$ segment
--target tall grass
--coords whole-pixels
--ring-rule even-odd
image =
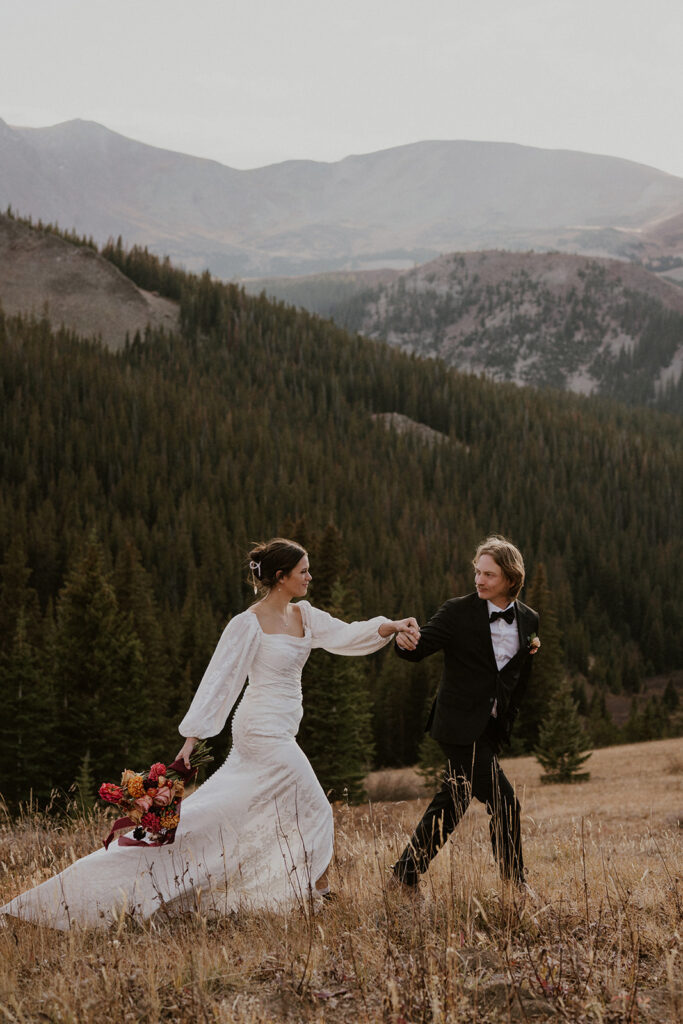
[[[681,741],[670,740],[594,752],[589,782],[581,786],[540,786],[538,766],[528,757],[505,764],[522,800],[525,855],[534,896],[525,898],[499,881],[492,861],[485,811],[475,804],[423,880],[421,899],[410,899],[387,888],[388,868],[424,807],[424,798],[336,808],[337,850],[331,878],[340,898],[317,915],[297,908],[288,914],[242,913],[214,922],[191,915],[137,925],[123,917],[112,930],[57,932],[15,921],[0,931],[0,1020],[12,1022],[254,1022],[297,1021],[475,1022],[552,1020],[584,1022],[673,1022],[682,1019],[683,859]],[[3,902],[98,846],[106,824],[100,813],[64,823],[29,808],[19,819],[4,818],[0,833],[0,898]]]

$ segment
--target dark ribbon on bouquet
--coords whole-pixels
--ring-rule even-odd
[[[177,828],[167,832],[163,838],[155,841],[137,840],[128,836],[120,836],[117,843],[122,846],[157,847],[173,843]],[[127,816],[123,816],[115,821],[109,834],[102,842],[106,851],[117,833],[123,829],[136,828],[139,823]],[[167,767],[177,773],[185,784],[189,783],[197,775],[197,768],[188,769],[182,759],[178,759]],[[180,817],[182,799],[177,802],[177,812]]]

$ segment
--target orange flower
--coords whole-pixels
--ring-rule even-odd
[[[177,828],[179,821],[179,815],[170,811],[166,811],[161,816],[161,824],[163,828],[169,830]]]
[[[141,775],[133,773],[131,778],[128,779],[127,784],[128,791],[131,797],[135,799],[145,796],[144,781]]]
[[[179,779],[175,780],[173,788],[173,796],[182,799],[184,795],[184,782]]]

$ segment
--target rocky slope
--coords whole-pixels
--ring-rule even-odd
[[[634,264],[555,253],[490,252],[451,254],[404,272],[386,271],[380,275],[338,274],[280,281],[262,281],[252,287],[333,318],[345,326],[422,356],[439,357],[454,368],[520,384],[558,387],[581,393],[601,393],[636,402],[664,404],[668,408],[678,408],[678,399],[670,393],[679,385],[683,363],[683,290]]]
[[[136,332],[143,334],[146,326],[173,328],[178,324],[177,304],[139,289],[115,267],[87,246],[74,245],[52,233],[34,228],[0,214],[0,304],[6,313],[32,313],[37,316],[46,315],[55,327],[63,325],[84,337],[99,337],[108,347],[115,349],[123,346],[127,332],[132,341]]]

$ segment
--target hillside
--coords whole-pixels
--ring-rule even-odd
[[[87,245],[75,245],[49,231],[42,231],[0,213],[0,304],[7,314],[32,313],[38,317],[46,316],[55,327],[61,325],[83,337],[100,337],[107,348],[116,349],[123,345],[127,333],[132,341],[137,331],[143,336],[146,327],[175,329],[178,319],[177,304],[139,288],[108,261]]]
[[[340,801],[334,808],[336,845],[330,881],[338,899],[314,917],[298,905],[281,914],[246,908],[226,919],[210,920],[199,914],[156,915],[148,928],[124,915],[116,931],[72,929],[68,934],[17,922],[0,930],[0,1006],[8,1020],[124,1024],[132,1020],[196,1024],[197,1020],[242,1024],[350,1024],[354,1022],[435,1022],[569,1024],[673,1024],[680,1019],[683,991],[681,972],[683,910],[680,893],[683,853],[680,835],[683,761],[678,740],[596,750],[588,763],[592,778],[583,785],[543,786],[533,757],[502,762],[522,803],[525,858],[532,892],[526,902],[499,882],[491,855],[486,810],[475,800],[422,883],[423,899],[404,899],[387,888],[388,868],[424,809],[427,797],[388,802],[385,795],[357,808]],[[0,901],[6,901],[99,847],[109,826],[104,813],[75,814],[75,806],[67,821],[34,812],[2,823]],[[162,948],[167,956],[162,970],[153,970]]]
[[[646,166],[612,157],[491,142],[425,141],[328,163],[300,160],[244,171],[135,142],[91,122],[73,121],[47,128],[13,128],[0,121],[0,210],[10,205],[19,213],[70,226],[102,243],[121,234],[128,244],[140,243],[197,271],[207,268],[222,278],[308,273],[344,268],[407,267],[451,251],[499,248],[557,250],[661,261],[665,273],[682,265],[683,239],[674,219],[683,215],[683,180]]]
[[[489,252],[450,254],[408,271],[338,273],[311,277],[248,282],[249,290],[261,291],[333,318],[347,328],[421,356],[438,357],[457,370],[486,375],[495,380],[614,396],[624,401],[657,404],[674,411],[683,411],[683,394],[680,384],[683,367],[683,290],[633,263],[554,253]]]
[[[493,383],[344,332],[332,323],[213,281],[173,271],[143,253],[134,258],[113,248],[116,257],[153,291],[168,281],[181,298],[179,331],[151,329],[144,340],[113,353],[27,319],[0,314],[0,698],[6,711],[0,745],[0,776],[9,780],[11,798],[70,785],[82,765],[81,730],[88,729],[93,772],[111,772],[122,749],[144,757],[176,742],[175,724],[208,660],[223,622],[251,601],[243,558],[253,540],[284,532],[301,539],[311,553],[313,600],[346,616],[413,613],[422,621],[449,596],[471,590],[471,554],[480,537],[494,530],[515,538],[527,558],[530,602],[548,614],[563,609],[554,650],[559,663],[601,692],[637,693],[648,675],[682,668],[683,602],[674,566],[683,561],[681,482],[683,449],[680,418],[606,401]],[[373,732],[362,756],[378,765],[414,763],[422,736],[424,707],[440,669],[436,658],[414,669],[388,655],[357,666]],[[652,709],[647,736],[666,735],[671,725],[661,707]],[[314,660],[305,687],[325,684],[324,664]],[[614,739],[595,703],[595,735]],[[227,742],[223,736],[215,742],[219,757]],[[306,717],[301,737],[311,741]]]

